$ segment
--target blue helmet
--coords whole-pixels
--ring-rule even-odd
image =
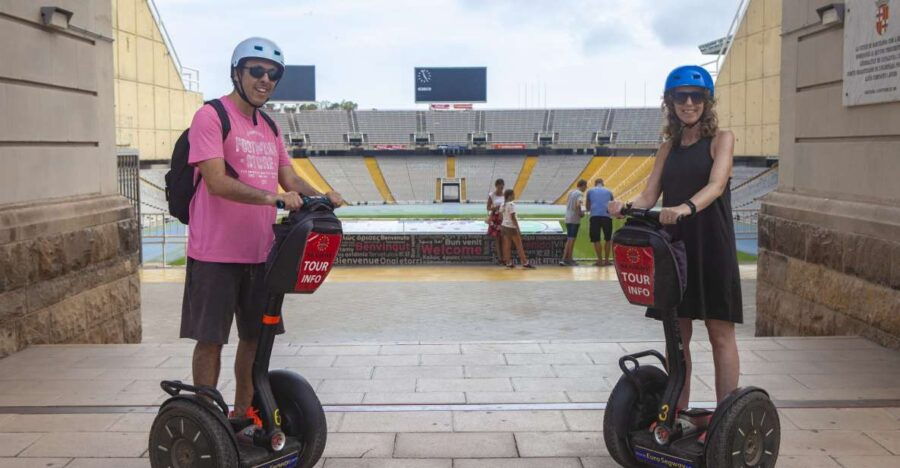
[[[714,83],[711,75],[705,68],[695,65],[688,65],[675,68],[668,76],[666,80],[664,92],[668,92],[673,88],[685,86],[692,86],[704,88],[708,90],[711,97],[714,96]]]

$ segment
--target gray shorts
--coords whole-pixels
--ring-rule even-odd
[[[236,315],[238,335],[241,340],[254,340],[259,336],[267,297],[264,281],[265,275],[265,264],[242,264],[206,262],[188,258],[187,262],[180,334],[180,338],[190,338],[204,343],[227,344],[233,319]],[[276,327],[276,334],[284,333],[283,319]]]

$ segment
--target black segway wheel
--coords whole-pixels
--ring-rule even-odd
[[[297,468],[311,468],[319,461],[325,448],[327,436],[327,425],[323,408],[312,387],[305,378],[296,373],[284,370],[272,370],[269,374],[271,388],[280,412],[282,430],[289,436],[295,437],[301,442],[302,448]]]
[[[165,405],[155,419],[151,428],[149,440],[149,456],[152,468],[237,468],[239,464],[238,455],[231,436],[219,420],[200,404],[186,400],[175,400]]]
[[[621,376],[610,395],[604,415],[603,428],[604,439],[609,453],[614,460],[625,468],[636,468],[642,466],[635,458],[628,441],[629,433],[636,430],[649,427],[656,418],[658,407],[667,383],[667,375],[656,366],[641,366],[632,374],[641,390],[639,391],[632,379],[625,375]]]
[[[770,468],[775,466],[780,444],[780,422],[776,408],[768,396],[762,391],[753,391],[737,398],[724,412],[721,420],[709,436],[706,450],[707,466],[729,468],[736,467]]]

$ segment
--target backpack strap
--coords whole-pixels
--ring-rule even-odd
[[[212,106],[216,112],[220,120],[222,128],[222,140],[224,141],[227,137],[230,131],[230,120],[228,116],[227,112],[222,103],[219,99],[212,99],[204,103]]]
[[[278,135],[279,137],[279,129],[277,125],[271,118],[271,117],[261,110],[257,109],[258,112],[263,118],[272,130],[277,138]]]
[[[230,120],[222,102],[218,99],[213,99],[205,102],[213,107],[219,117],[222,129],[222,140],[224,142],[230,132]],[[226,173],[237,180],[239,177],[237,172],[228,162],[224,160],[226,169]],[[199,184],[200,178],[198,176],[195,186]]]

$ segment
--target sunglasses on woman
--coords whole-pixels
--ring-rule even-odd
[[[253,78],[258,79],[262,78],[264,75],[268,75],[269,80],[274,82],[279,80],[283,74],[283,70],[276,68],[266,68],[259,65],[251,67],[241,67],[246,69]]]
[[[698,103],[705,102],[707,98],[707,93],[704,91],[693,91],[689,92],[683,91],[675,91],[671,93],[673,101],[678,104],[685,104],[687,100],[690,96],[692,103]]]

